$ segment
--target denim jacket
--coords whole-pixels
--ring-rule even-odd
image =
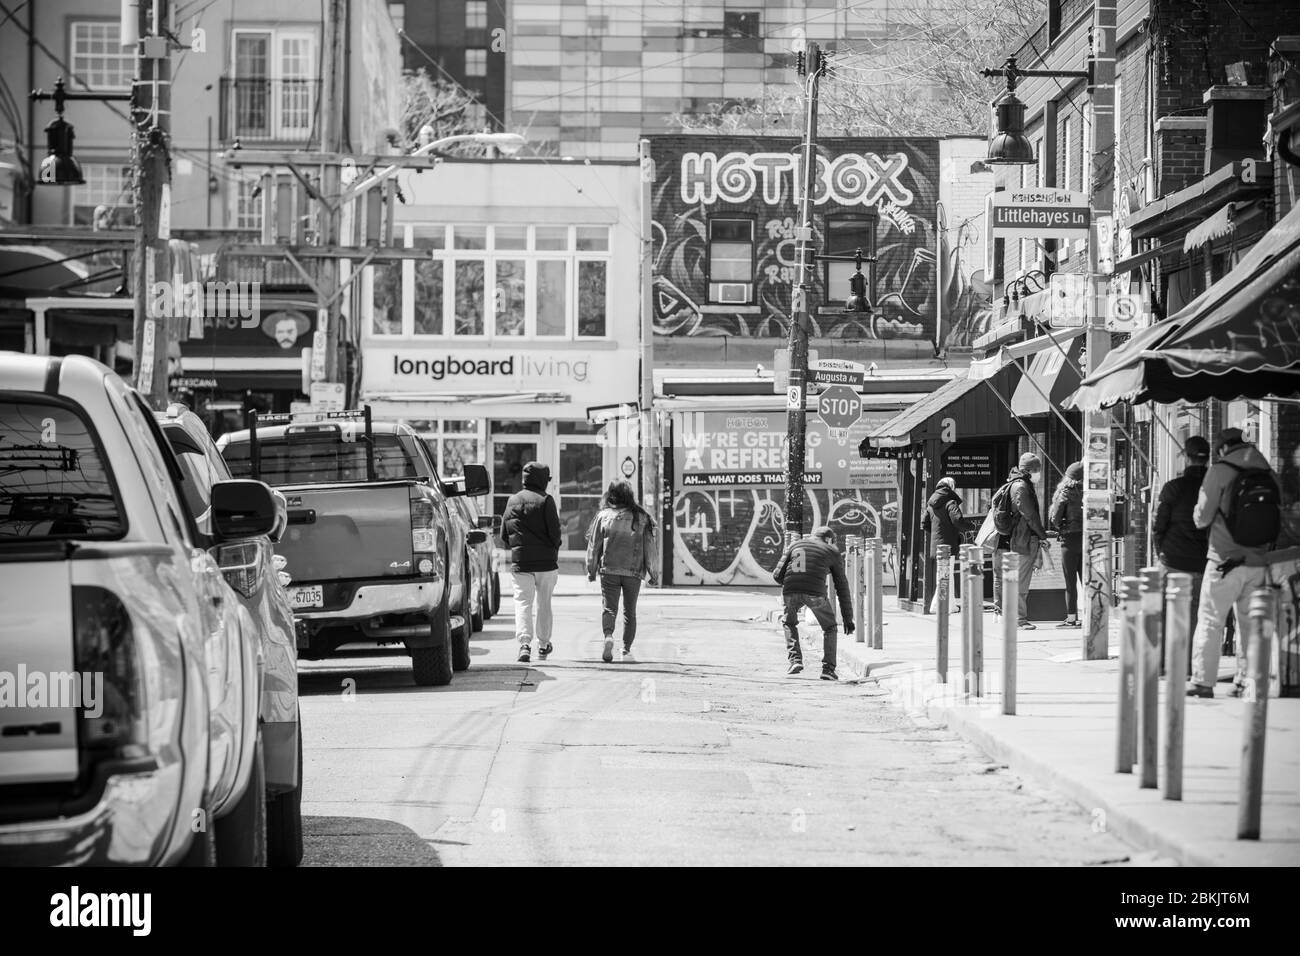
[[[649,573],[653,579],[658,577],[659,557],[653,525],[644,516],[640,517],[637,528],[633,528],[634,511],[625,509],[607,508],[598,513],[588,534],[587,569],[589,575],[602,574],[630,576],[640,578]]]

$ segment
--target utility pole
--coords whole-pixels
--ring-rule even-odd
[[[803,160],[800,168],[803,181],[801,200],[800,225],[797,233],[798,261],[796,285],[792,291],[792,313],[788,339],[790,358],[790,378],[787,392],[788,444],[785,504],[785,531],[802,535],[804,519],[804,479],[806,444],[806,392],[808,372],[808,340],[809,318],[808,287],[811,283],[810,267],[813,261],[813,194],[816,177],[817,110],[820,78],[824,68],[824,57],[818,43],[809,41],[799,58],[801,76],[806,76],[806,122]]]
[[[170,284],[168,246],[170,234],[170,59],[169,42],[170,0],[139,0],[137,25],[138,49],[134,107],[135,203],[138,222],[134,262],[134,386],[156,410],[164,408],[168,400],[168,353],[172,330],[179,319],[172,314],[173,295],[154,297],[153,284],[162,279]]]
[[[343,83],[345,72],[342,40],[347,13],[348,0],[325,0],[324,43],[320,111],[321,151],[337,158],[342,149],[344,104]],[[342,319],[340,288],[342,284],[342,259],[334,258],[319,261],[318,292],[320,299],[318,326],[312,349],[324,349],[324,380],[333,383],[346,381],[340,347]],[[335,161],[324,163],[322,170],[322,193],[327,202],[317,203],[321,224],[323,246],[332,247],[339,245],[339,209],[331,205],[340,194],[340,165]],[[351,406],[351,395],[347,394],[345,403]],[[319,359],[312,363],[321,368]]]
[[[1092,78],[1089,93],[1092,111],[1091,140],[1092,165],[1090,186],[1091,228],[1088,244],[1088,310],[1086,340],[1086,376],[1094,373],[1110,350],[1110,334],[1106,328],[1105,281],[1099,277],[1099,218],[1113,216],[1115,129],[1115,77],[1117,0],[1094,0],[1094,21],[1092,31]],[[1082,654],[1085,660],[1107,659],[1110,611],[1113,604],[1113,556],[1110,517],[1114,501],[1113,487],[1107,492],[1104,513],[1085,506],[1095,493],[1085,493],[1084,535],[1089,557],[1084,563],[1083,640]],[[1085,474],[1091,474],[1090,462],[1105,461],[1106,475],[1113,475],[1110,410],[1086,412],[1085,440],[1097,433],[1105,433],[1104,450],[1094,450],[1091,440],[1084,441]]]

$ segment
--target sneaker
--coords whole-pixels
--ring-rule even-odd
[[[548,656],[553,650],[553,644],[548,641],[546,645],[539,648],[538,652],[539,660],[544,661],[548,658]]]
[[[820,677],[822,680],[837,681],[838,678],[834,668],[823,667]]]
[[[798,661],[793,661],[788,664],[787,676],[792,676],[801,673],[803,669],[802,663]]]
[[[1017,623],[1019,629],[1028,630],[1035,630],[1036,626],[1032,623],[1028,621],[1021,621]]]
[[[621,661],[623,663],[637,663],[630,646],[624,646],[622,650]]]
[[[1193,684],[1187,687],[1186,692],[1186,697],[1207,698],[1214,698],[1214,693],[1213,688],[1204,686],[1197,684]]]
[[[1077,628],[1081,626],[1079,619],[1071,619],[1067,618],[1067,619],[1058,624],[1058,628]]]
[[[531,648],[529,644],[521,644],[517,661],[523,663],[529,663],[531,659]]]
[[[612,637],[606,637],[604,641],[602,656],[602,660],[607,663],[612,662],[613,660],[613,649],[614,643]]]

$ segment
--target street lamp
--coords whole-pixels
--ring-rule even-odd
[[[59,77],[51,94],[36,89],[30,93],[29,98],[34,101],[54,101],[57,117],[44,128],[47,135],[48,155],[41,161],[37,183],[44,185],[67,186],[84,184],[84,179],[80,165],[73,155],[74,127],[63,119],[64,103],[69,100],[112,101],[130,101],[131,94],[72,92],[66,90],[63,78]]]
[[[986,163],[992,165],[1033,165],[1036,161],[1033,145],[1024,133],[1026,104],[1014,94],[1019,77],[1084,78],[1092,82],[1093,73],[1091,69],[1080,71],[1042,70],[1022,70],[1016,66],[1016,57],[1011,55],[1002,68],[981,70],[985,77],[1002,76],[1006,78],[1006,90],[993,101],[996,117],[995,132],[991,139]]]

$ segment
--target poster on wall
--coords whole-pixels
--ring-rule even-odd
[[[1087,462],[1087,492],[1107,492],[1110,488],[1109,461],[1094,461]]]
[[[1088,430],[1088,447],[1087,454],[1088,458],[1109,463],[1111,459],[1110,446],[1110,433],[1106,430]]]

